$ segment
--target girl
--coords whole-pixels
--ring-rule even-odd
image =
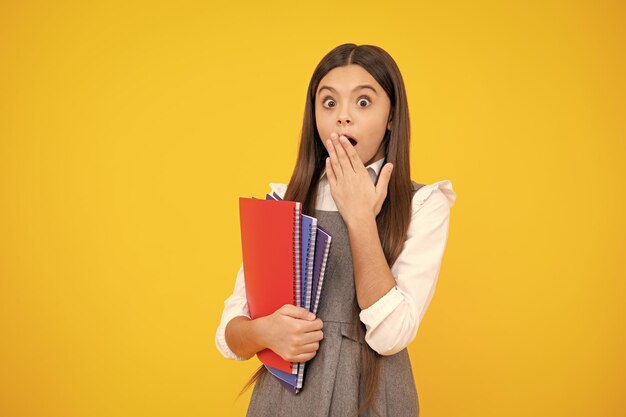
[[[314,71],[308,88],[301,139],[295,168],[288,185],[270,183],[271,188],[285,200],[302,202],[303,213],[317,217],[319,225],[329,230],[333,238],[317,318],[303,308],[287,304],[269,316],[251,320],[247,308],[243,268],[239,269],[233,294],[227,299],[216,336],[217,347],[225,357],[244,361],[266,347],[290,362],[307,362],[304,389],[297,395],[290,394],[262,365],[246,386],[256,382],[248,410],[248,416],[414,416],[419,415],[419,404],[408,353],[406,347],[413,339],[433,295],[447,239],[450,209],[456,198],[450,181],[445,180],[426,185],[410,180],[409,146],[410,130],[407,100],[403,80],[395,61],[381,48],[369,45],[342,44],[328,53]]]

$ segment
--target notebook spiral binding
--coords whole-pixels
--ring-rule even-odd
[[[306,295],[306,299],[304,300],[303,305],[306,309],[311,310],[312,302],[312,283],[314,263],[314,258],[316,241],[317,229],[317,219],[313,218],[310,227],[309,239],[308,244],[309,252],[307,256],[306,272],[305,272],[307,279],[307,288],[303,291]]]
[[[303,265],[302,271],[302,275],[306,277],[306,288],[301,288],[301,293],[304,293],[304,299],[302,302],[302,307],[309,310],[311,306],[311,290],[312,286],[313,264],[311,254],[314,254],[315,250],[315,240],[316,234],[312,232],[316,229],[317,225],[316,219],[313,219],[309,227],[308,240],[307,245],[308,243],[309,252],[306,257],[307,260],[305,265]],[[299,393],[303,385],[305,363],[297,363],[297,378],[296,382],[295,393]]]
[[[301,225],[301,203],[296,202],[294,210],[294,260],[294,272],[295,276],[294,285],[294,298],[296,306],[301,306],[301,293],[300,289],[301,285],[300,261],[301,245],[301,237],[300,239],[301,231],[300,229]],[[298,374],[299,368],[298,362],[297,363],[292,364],[292,374]]]
[[[301,305],[301,297],[299,289],[301,283],[301,279],[300,262],[298,262],[300,255],[300,248],[301,242],[300,233],[301,235],[300,226],[301,221],[300,208],[300,203],[296,202],[294,211],[294,267],[293,265],[295,277],[294,284],[294,299],[297,307]]]
[[[324,251],[321,268],[320,278],[320,282],[323,283],[329,255],[330,251],[330,248],[332,244],[332,238],[330,238],[327,246]],[[316,294],[311,296],[314,297],[314,300],[312,308],[313,313],[317,314],[317,310],[319,306],[320,299],[322,290],[322,285],[320,284],[317,289]]]

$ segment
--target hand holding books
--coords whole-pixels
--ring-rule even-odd
[[[290,304],[286,304],[270,315],[261,319],[266,319],[271,322],[265,327],[268,329],[267,333],[264,337],[267,346],[273,351],[286,360],[292,362],[305,362],[313,358],[317,351],[319,344],[323,337],[323,322],[311,312],[303,308],[295,306]]]
[[[260,200],[252,198],[240,198],[240,217],[242,244],[242,251],[248,308],[253,319],[273,315],[271,319],[276,321],[280,332],[280,320],[287,325],[292,317],[281,313],[293,310],[297,306],[316,314],[318,306],[331,242],[331,235],[318,225],[315,218],[301,214],[301,203],[297,202],[279,200],[277,195],[267,195],[267,200]],[[281,383],[293,393],[298,393],[303,385],[305,363],[284,359],[284,357],[293,358],[299,355],[307,356],[304,350],[316,347],[319,329],[314,328],[322,323],[314,319],[305,339],[296,343],[308,345],[303,351],[278,354],[275,349],[282,349],[281,345],[274,344],[274,349],[269,348],[259,351],[257,355],[271,373],[279,379]],[[299,323],[308,329],[308,322]],[[288,309],[277,313],[280,308]]]

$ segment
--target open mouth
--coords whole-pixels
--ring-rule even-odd
[[[348,135],[344,134],[344,135],[349,141],[352,145],[352,146],[356,146],[357,142],[354,138]]]

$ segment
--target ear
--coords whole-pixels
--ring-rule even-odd
[[[392,116],[391,113],[388,120],[387,129],[387,130],[391,130],[391,126]]]

